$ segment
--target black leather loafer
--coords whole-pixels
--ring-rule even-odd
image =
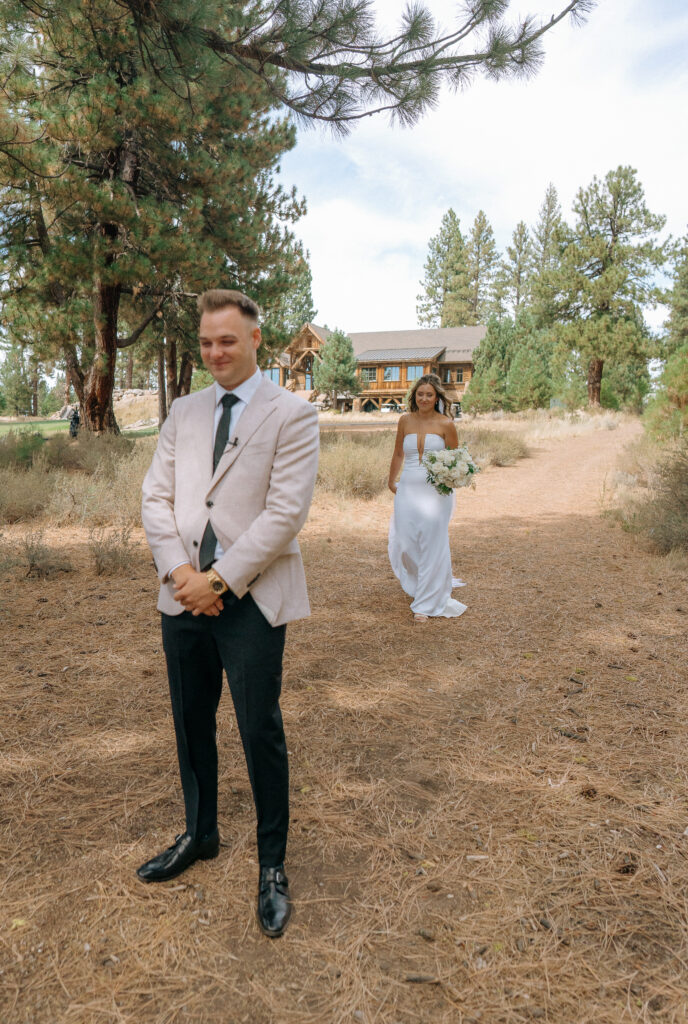
[[[166,881],[179,875],[197,860],[206,860],[216,858],[219,852],[219,833],[217,829],[212,833],[202,839],[195,839],[187,833],[177,836],[173,845],[163,852],[145,863],[137,871],[137,876],[144,882]]]
[[[261,867],[260,873],[257,916],[262,933],[274,939],[282,935],[290,918],[292,909],[289,895],[288,880],[284,872],[284,867],[281,865],[276,867]]]

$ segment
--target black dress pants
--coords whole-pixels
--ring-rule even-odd
[[[218,759],[216,741],[216,713],[222,691],[222,671],[226,671],[256,807],[258,851],[260,866],[277,866],[284,861],[289,819],[288,796],[288,759],[279,702],[286,626],[271,627],[249,594],[240,600],[230,594],[224,596],[225,606],[219,616],[193,615],[186,611],[177,616],[162,615],[162,635],[167,664],[178,756],[185,805],[187,833],[199,839],[213,832],[217,824]]]

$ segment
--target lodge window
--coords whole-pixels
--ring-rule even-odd
[[[444,368],[443,371],[442,379],[444,383],[450,383],[454,382],[459,383],[463,383],[463,368],[457,368],[453,369],[449,368]]]
[[[363,367],[361,370],[361,381],[365,384],[375,384],[377,380],[377,367]]]
[[[384,374],[383,378],[385,382],[400,382],[400,366],[388,366],[384,368]]]
[[[271,367],[264,371],[264,376],[270,380],[274,383],[278,385],[280,384],[280,367]]]
[[[423,365],[408,365],[407,368],[407,381],[414,381],[419,379],[423,374]]]

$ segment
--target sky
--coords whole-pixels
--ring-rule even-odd
[[[484,210],[493,227],[498,246],[503,252],[519,219],[533,225],[549,182],[556,186],[565,218],[571,219],[571,204],[577,190],[616,167],[629,164],[637,170],[650,211],[667,216],[666,234],[682,237],[688,230],[688,136],[685,111],[688,106],[688,3],[684,0],[601,0],[583,27],[562,23],[544,36],[545,65],[533,80],[493,82],[479,80],[464,93],[443,92],[437,107],[410,130],[390,126],[384,116],[366,119],[345,140],[334,138],[327,128],[300,129],[296,147],[281,160],[281,180],[307,197],[308,212],[294,228],[310,254],[316,322],[350,332],[407,329],[417,326],[416,302],[430,238],[438,232],[443,214],[452,206],[466,234],[479,208]],[[512,14],[532,13],[546,19],[565,5],[565,0],[512,0]],[[424,0],[443,27],[454,25],[459,5],[448,0]],[[393,26],[399,0],[375,0],[381,26]],[[649,324],[660,329],[666,310],[646,311]]]

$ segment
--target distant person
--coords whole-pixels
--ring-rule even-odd
[[[427,471],[422,462],[425,452],[458,448],[458,435],[449,411],[451,406],[437,375],[428,373],[417,380],[408,397],[409,412],[401,416],[398,424],[396,442],[389,473],[389,487],[395,495],[393,515],[390,524],[388,550],[391,566],[406,594],[413,598],[411,608],[416,622],[425,622],[431,617],[458,617],[466,610],[466,606],[451,597],[452,588],[464,585],[463,581],[453,578],[448,530],[454,504],[454,494],[442,495],[427,480]],[[401,469],[401,478],[396,482]]]
[[[80,416],[78,407],[75,407],[70,415],[69,430],[69,434],[71,438],[77,438],[80,424]]]
[[[284,864],[289,817],[287,751],[279,703],[286,622],[309,615],[304,571],[296,537],[307,516],[316,478],[319,434],[317,413],[309,403],[269,381],[257,367],[256,353],[261,341],[258,306],[249,298],[237,291],[213,290],[199,296],[201,358],[216,382],[204,390],[176,399],[162,428],[157,449],[143,485],[143,523],[162,585],[159,600],[187,828],[171,847],[138,868],[138,878],[150,883],[174,878],[197,860],[217,857],[220,843],[217,819],[218,761],[216,742],[216,713],[222,690],[222,671],[227,674],[256,808],[259,873],[258,920],[263,933],[274,938],[283,933],[292,910]]]

